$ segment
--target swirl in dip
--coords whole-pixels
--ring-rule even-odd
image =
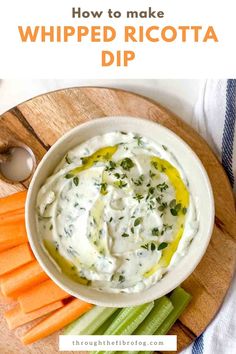
[[[111,132],[91,139],[69,151],[39,191],[37,199],[37,228],[44,247],[50,256],[64,273],[75,281],[108,292],[124,292],[128,293],[139,292],[154,284],[184,256],[192,239],[197,231],[198,225],[195,207],[184,172],[177,160],[167,147],[133,133]]]

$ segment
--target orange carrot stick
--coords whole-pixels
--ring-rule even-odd
[[[2,275],[14,270],[19,267],[34,260],[34,257],[32,252],[28,243],[23,244],[15,247],[0,254],[0,275]]]
[[[14,300],[12,298],[6,297],[1,293],[1,290],[0,293],[0,305],[6,305],[14,303]]]
[[[9,329],[14,329],[20,326],[50,313],[64,306],[63,302],[62,301],[58,301],[43,307],[37,310],[30,313],[26,314],[22,311],[19,304],[18,303],[15,307],[4,313],[4,316],[6,319]]]
[[[71,296],[66,292],[59,287],[51,280],[48,280],[27,291],[20,295],[17,300],[18,300],[22,310],[23,311],[27,313],[38,309],[44,306],[59,300],[62,300]]]
[[[24,208],[26,199],[27,191],[21,191],[23,192],[19,192],[6,197],[0,198],[0,214],[11,212],[11,211]]]
[[[47,318],[43,320],[38,324],[29,330],[21,339],[24,344],[30,344],[47,336],[59,330],[76,319],[89,310],[94,306],[78,299],[71,300],[71,302],[47,317]]]
[[[21,221],[22,222],[24,221],[25,215],[25,211],[22,207],[22,209],[13,210],[13,211],[7,213],[1,214],[0,215],[0,224],[9,224]]]
[[[24,220],[23,221],[19,221],[15,223],[7,224],[0,224],[0,243],[1,245],[5,243],[14,243],[14,246],[28,241]]]
[[[33,261],[6,275],[2,276],[1,281],[1,290],[3,295],[15,298],[25,291],[34,286],[48,279],[48,277],[42,269],[37,261]]]

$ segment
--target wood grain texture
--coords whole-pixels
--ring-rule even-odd
[[[126,115],[146,118],[160,123],[173,131],[189,144],[199,157],[206,169],[212,184],[215,201],[216,213],[215,225],[211,241],[206,253],[201,262],[192,275],[184,282],[183,287],[193,295],[193,300],[181,318],[170,332],[178,335],[178,351],[180,351],[205,329],[214,317],[221,305],[230,283],[235,267],[236,243],[236,220],[234,199],[230,185],[226,175],[218,160],[207,144],[196,132],[173,113],[167,110],[155,102],[132,93],[120,90],[100,88],[74,88],[57,91],[40,96],[21,104],[0,117],[0,146],[11,137],[21,140],[31,148],[38,162],[52,144],[67,131],[81,123],[96,118],[115,115],[121,116]],[[23,349],[20,343],[8,329],[4,323],[0,330],[0,352],[9,353],[23,352],[28,353],[43,353],[46,345],[48,353],[57,353],[57,335],[52,336],[40,342]],[[0,180],[0,196],[6,195],[26,187],[20,184],[10,185]],[[24,332],[25,327],[19,329]]]

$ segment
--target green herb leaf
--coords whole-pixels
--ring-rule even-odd
[[[121,282],[121,283],[125,281],[125,277],[123,275],[119,275],[119,282]]]
[[[167,151],[167,147],[164,145],[162,145],[163,149],[166,151]]]
[[[118,181],[117,181],[113,184],[119,188],[123,188],[127,186],[127,183],[123,182],[125,181],[120,180]]]
[[[112,161],[109,161],[108,166],[106,166],[105,171],[111,171],[115,169],[116,167],[116,163]]]
[[[71,173],[69,173],[65,175],[65,178],[68,179],[72,178],[75,176]]]
[[[107,195],[107,183],[102,183],[100,184],[101,188],[100,190],[101,194],[105,195],[106,193]]]
[[[129,234],[125,233],[124,233],[120,236],[125,237],[129,237]]]
[[[173,216],[177,216],[178,215],[178,211],[177,213],[176,209],[172,209],[174,208],[170,209],[170,211]]]
[[[157,228],[153,228],[152,231],[152,235],[155,236],[159,236],[160,234],[160,232],[158,228],[156,227]]]
[[[171,208],[175,208],[176,204],[176,199],[175,199],[171,200],[171,202],[169,204],[170,209]]]
[[[138,194],[134,195],[136,196],[132,198],[136,199],[139,203],[141,199],[142,200],[144,197],[140,194],[136,193]]]
[[[163,243],[159,244],[158,249],[159,250],[165,249],[168,245],[169,244],[165,242],[161,242]]]
[[[121,162],[120,164],[124,170],[130,171],[129,170],[134,167],[134,165],[133,161],[129,158],[124,158]]]
[[[76,175],[73,179],[73,184],[74,182],[75,186],[78,186],[79,184],[79,179]]]
[[[151,251],[155,251],[156,249],[156,245],[153,243],[151,243],[150,247]]]
[[[143,146],[143,144],[142,137],[138,135],[136,135],[135,134],[134,139],[137,140],[137,145],[139,146]]]
[[[185,207],[182,208],[182,213],[185,215],[187,212],[187,208]]]
[[[71,160],[68,156],[68,153],[65,157],[65,159],[67,163],[67,164],[71,164],[72,161]]]
[[[138,217],[134,222],[134,226],[137,226],[141,224],[143,220],[143,218],[142,217]]]

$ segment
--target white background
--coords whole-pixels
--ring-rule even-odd
[[[1,46],[0,65],[0,77],[7,78],[76,78],[84,79],[93,78],[177,78],[234,77],[236,72],[235,57],[235,0],[200,0],[196,1],[182,0],[131,0],[127,1],[103,0],[82,0],[78,1],[70,0],[9,0],[0,2],[0,42]],[[111,44],[95,43],[91,44],[88,40],[83,43],[21,43],[17,25],[71,25],[75,26],[84,25],[115,25],[119,34],[116,41]],[[191,40],[186,43],[182,43],[178,41],[171,43],[160,42],[156,43],[123,43],[122,27],[129,24],[146,26],[155,25],[162,27],[166,25],[191,25],[214,26],[220,43],[195,43]],[[137,10],[135,9],[145,10],[151,5],[153,9],[165,11],[165,19],[150,19],[128,20],[124,18],[116,20],[107,19],[106,15],[101,19],[72,19],[71,12],[72,5],[84,9],[91,9],[104,10],[108,8],[118,9],[124,12],[128,9]],[[134,49],[136,53],[136,60],[132,62],[128,68],[114,66],[106,68],[100,67],[101,49],[126,49]]]

